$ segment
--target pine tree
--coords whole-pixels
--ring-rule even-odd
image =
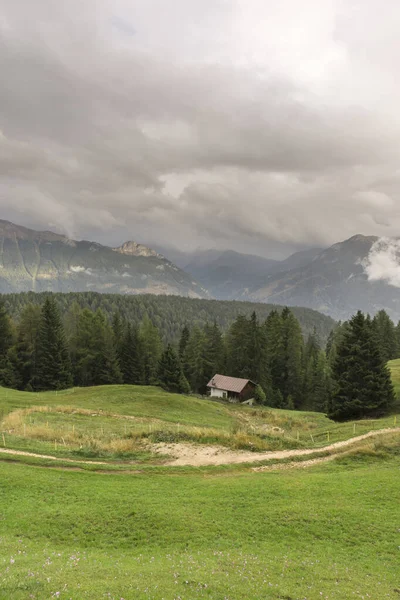
[[[327,412],[329,408],[330,388],[330,381],[329,370],[327,360],[324,352],[320,351],[316,360],[313,365],[313,370],[310,391],[309,403],[311,410],[319,412]]]
[[[115,312],[113,316],[112,325],[113,336],[113,340],[117,356],[119,361],[121,362],[121,358],[122,346],[125,334],[126,326],[119,312]]]
[[[17,329],[17,339],[15,347],[15,352],[12,359],[8,364],[9,369],[11,366],[15,371],[14,375],[9,375],[10,379],[16,382],[12,387],[16,387],[18,389],[25,390],[32,387],[32,380],[35,374],[36,356],[36,349],[38,333],[41,321],[41,310],[38,305],[28,304],[23,311]]]
[[[194,326],[191,331],[189,340],[187,344],[183,359],[183,363],[186,369],[184,374],[189,383],[192,390],[197,393],[204,394],[206,391],[206,386],[208,382],[206,368],[205,352],[206,338],[204,333],[198,326]]]
[[[127,384],[138,385],[142,385],[144,381],[144,372],[142,351],[141,349],[139,335],[137,328],[128,323],[121,345],[120,360],[120,365],[124,383]]]
[[[372,323],[376,334],[382,357],[385,362],[397,358],[399,351],[395,325],[388,315],[384,310],[380,310],[373,319]]]
[[[190,337],[190,331],[186,323],[182,330],[179,343],[179,357],[181,360],[184,355],[186,348],[188,342]]]
[[[283,341],[283,324],[281,315],[274,309],[268,316],[263,326],[265,343],[265,359],[266,365],[264,370],[266,381],[264,388],[266,392],[267,400],[268,405],[280,407],[284,404],[281,390],[284,388],[285,368],[285,355]],[[280,395],[276,395],[279,389]]]
[[[160,359],[158,377],[161,385],[166,391],[177,393],[189,393],[190,389],[189,383],[183,374],[179,358],[170,344],[168,344]]]
[[[205,338],[204,343],[204,377],[208,382],[216,373],[224,373],[225,369],[225,348],[221,330],[215,322],[212,326],[206,324],[204,328],[204,334]]]
[[[144,383],[147,385],[157,385],[158,381],[158,367],[162,352],[162,343],[159,331],[152,323],[147,315],[146,315],[142,322],[140,329],[140,339],[143,355],[144,377]]]
[[[257,385],[255,389],[254,396],[255,401],[259,404],[265,404],[266,400],[266,395],[263,389],[260,385]]]
[[[248,337],[249,333],[249,323],[247,318],[240,314],[232,324],[227,335],[227,373],[234,377],[245,378],[249,378],[249,363],[247,355],[247,350],[249,345],[249,341]]]
[[[303,344],[303,338],[301,329],[299,323],[291,311],[286,307],[282,313],[283,348],[284,348],[285,365],[282,394],[286,400],[291,395],[295,408],[300,408],[303,400],[302,393],[302,366]]]
[[[42,308],[40,327],[39,327],[36,350],[36,367],[34,377],[34,388],[37,390],[56,390],[68,388],[72,385],[72,380],[71,365],[64,330],[56,302],[52,296],[48,296]]]
[[[13,344],[14,338],[13,330],[11,321],[5,307],[4,301],[0,298],[0,378],[1,376],[1,371],[6,367],[7,357],[8,352]]]
[[[319,386],[316,374],[318,362],[321,354],[321,350],[318,338],[315,329],[312,334],[310,334],[304,347],[303,360],[303,393],[302,410],[314,410],[314,405],[315,397],[314,398],[315,385]]]
[[[389,370],[382,357],[372,322],[359,311],[349,322],[342,340],[337,350],[337,354],[332,371],[335,386],[330,404],[329,417],[338,421],[364,417],[378,417],[387,413],[394,400],[394,392]]]
[[[93,341],[95,360],[93,367],[94,384],[98,385],[117,384],[122,383],[122,377],[115,345],[115,341],[112,328],[110,326],[104,313],[99,308],[94,315],[93,322]]]

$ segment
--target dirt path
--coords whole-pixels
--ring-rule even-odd
[[[94,465],[105,465],[110,464],[106,462],[94,461],[86,461],[64,458],[50,455],[46,455],[12,449],[0,448],[0,455],[4,454],[16,456],[22,456],[38,458],[51,460],[56,461],[60,461],[68,463],[72,463]]]
[[[374,431],[320,448],[314,448],[293,450],[273,451],[258,453],[246,451],[237,451],[231,450],[218,446],[209,446],[179,443],[175,444],[168,444],[162,443],[153,445],[153,450],[162,454],[168,454],[174,458],[163,464],[170,466],[198,466],[221,465],[237,463],[256,462],[270,460],[279,460],[302,456],[306,456],[324,452],[333,452],[350,446],[358,442],[369,438],[387,433],[400,433],[400,428],[394,429],[386,429]]]
[[[268,470],[278,468],[282,469],[298,467],[304,468],[322,462],[332,460],[340,453],[335,451],[350,447],[363,440],[388,433],[400,433],[400,428],[396,428],[374,431],[320,448],[276,451],[259,453],[230,450],[220,446],[206,446],[198,444],[185,443],[169,444],[161,443],[152,445],[151,449],[157,454],[167,454],[173,457],[162,464],[166,466],[202,466],[223,465],[243,463],[252,463],[271,460],[282,460],[290,458],[315,455],[322,452],[331,452],[331,456],[317,457],[307,461],[288,463],[277,465],[254,467],[253,470],[257,471]],[[50,460],[55,462],[72,463],[76,465],[100,465],[115,464],[127,465],[127,462],[122,463],[73,459],[4,448],[0,448],[0,455],[23,456]]]

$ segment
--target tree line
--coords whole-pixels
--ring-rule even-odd
[[[217,373],[250,379],[258,384],[255,395],[257,401],[276,408],[321,411],[338,420],[366,416],[379,416],[389,411],[394,401],[394,394],[386,361],[400,356],[399,330],[383,310],[372,319],[360,312],[348,322],[337,325],[332,331],[324,348],[315,329],[305,337],[299,322],[291,309],[272,310],[265,320],[260,320],[254,311],[248,316],[239,314],[225,333],[216,322],[182,327],[178,342],[174,344],[163,341],[161,331],[146,314],[139,324],[127,320],[123,314],[116,312],[110,317],[99,308],[94,311],[73,302],[62,318],[55,295],[45,295],[44,305],[27,304],[22,308],[18,322],[8,314],[4,301],[0,301],[0,376],[2,385],[22,390],[37,391],[65,389],[72,386],[89,386],[115,384],[160,385],[171,392],[206,394],[208,381]]]
[[[120,313],[122,319],[139,327],[146,315],[159,330],[164,343],[177,344],[183,327],[187,323],[203,327],[208,323],[217,323],[225,334],[235,319],[241,314],[249,318],[254,310],[260,321],[264,321],[273,309],[281,310],[284,308],[268,304],[234,301],[195,299],[169,295],[130,295],[104,294],[93,292],[72,292],[70,293],[56,293],[51,296],[56,300],[62,319],[76,302],[82,309],[86,308],[94,312],[100,309],[110,321],[115,313]],[[334,319],[308,308],[295,307],[290,309],[299,321],[305,336],[309,335],[315,328],[321,343],[325,345],[329,334],[335,324]],[[15,294],[6,294],[2,296],[9,314],[17,322],[27,304],[42,306],[49,292],[40,293],[28,292]]]

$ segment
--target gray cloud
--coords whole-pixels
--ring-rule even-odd
[[[270,242],[282,241],[291,247],[332,243],[356,233],[394,235],[400,227],[399,126],[397,112],[400,90],[396,75],[400,43],[394,34],[400,18],[397,2],[388,2],[384,15],[377,0],[305,0],[300,15],[295,0],[270,1],[178,0],[140,0],[133,5],[128,0],[70,1],[64,5],[48,0],[5,0],[0,9],[0,206],[3,216],[36,227],[52,227],[78,237],[91,237],[115,244],[127,237],[148,243],[233,247],[261,253]]]
[[[364,265],[365,271],[370,281],[383,281],[394,287],[400,288],[400,239],[394,239],[382,238],[374,243]]]

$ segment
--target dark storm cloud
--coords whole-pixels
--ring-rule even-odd
[[[380,72],[377,76],[382,93],[378,94],[373,79],[380,62],[369,68],[359,53],[359,44],[369,41],[358,27],[353,41],[350,30],[355,8],[366,16],[365,28],[374,27],[374,2],[349,3],[308,0],[296,28],[293,16],[294,0],[284,0],[278,8],[274,2],[203,2],[192,0],[137,2],[102,0],[61,4],[50,1],[5,0],[0,11],[0,204],[4,218],[14,218],[36,227],[55,227],[75,236],[100,235],[103,241],[114,240],[120,234],[148,242],[235,246],[254,251],[268,240],[280,240],[291,244],[328,243],[355,233],[391,233],[400,223],[397,195],[400,188],[397,166],[399,158],[398,88]],[[387,84],[392,99],[380,100]],[[384,63],[388,73],[398,65]],[[400,14],[393,4],[393,20]],[[309,30],[309,38],[299,31]]]

